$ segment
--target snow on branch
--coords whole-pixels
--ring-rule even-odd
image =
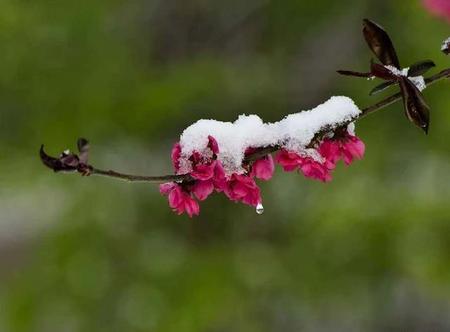
[[[305,155],[309,155],[314,158],[320,159],[313,148],[308,150],[307,146],[320,131],[326,129],[331,131],[356,119],[361,112],[352,100],[347,97],[332,97],[324,103],[311,110],[289,115],[280,121],[273,123],[264,123],[258,115],[241,115],[234,123],[211,120],[200,120],[185,129],[180,138],[181,156],[179,161],[181,173],[188,173],[192,171],[192,166],[189,159],[195,151],[203,154],[207,154],[208,137],[213,136],[220,148],[216,158],[221,162],[227,175],[244,172],[243,163],[247,149],[257,149],[272,146],[276,146]]]
[[[109,170],[98,169],[88,163],[89,145],[86,139],[78,139],[79,155],[65,150],[58,158],[49,156],[41,145],[40,158],[45,165],[56,172],[77,172],[84,176],[94,175],[105,176],[130,181],[139,181],[161,183],[160,188],[161,194],[168,196],[169,206],[179,214],[186,213],[191,217],[199,214],[199,201],[203,201],[214,192],[222,193],[231,200],[253,206],[259,214],[263,212],[262,199],[256,180],[268,180],[274,175],[275,163],[280,165],[285,172],[298,171],[306,177],[326,182],[330,181],[336,165],[341,159],[348,166],[356,159],[361,159],[365,151],[365,144],[354,134],[355,122],[369,114],[402,100],[406,115],[409,120],[427,134],[429,127],[429,109],[421,93],[424,88],[440,80],[450,78],[450,69],[446,69],[426,79],[421,76],[436,65],[430,60],[419,61],[408,68],[402,69],[392,42],[384,29],[375,23],[366,19],[363,23],[363,33],[369,47],[382,64],[371,62],[370,72],[337,71],[341,74],[359,77],[378,78],[384,80],[369,93],[375,94],[390,87],[398,85],[400,91],[371,106],[360,110],[350,98],[342,96],[335,96],[313,109],[289,115],[276,123],[265,123],[256,115],[241,115],[235,122],[224,122],[213,120],[200,120],[184,130],[178,143],[174,145],[171,156],[175,174],[159,176],[131,175]],[[275,159],[271,156],[276,152]]]

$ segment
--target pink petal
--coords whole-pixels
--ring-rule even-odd
[[[233,174],[227,183],[227,185],[224,191],[228,198],[232,200],[238,200],[244,196],[246,195],[246,185],[241,182],[240,180],[240,176],[236,174]]]
[[[342,144],[342,152],[344,161],[346,165],[350,165],[355,157],[357,159],[362,159],[364,155],[365,150],[365,146],[363,142],[358,138],[355,136],[350,136],[346,142]]]
[[[340,145],[338,141],[326,139],[321,144],[319,148],[319,153],[326,159],[328,168],[333,168],[337,164],[336,163],[340,158]]]
[[[217,162],[213,161],[210,165],[203,164],[197,165],[194,166],[194,169],[190,174],[194,179],[203,180],[203,181],[211,179],[214,175],[215,167],[216,167],[215,163]]]
[[[304,158],[303,165],[302,163],[301,169],[302,173],[307,177],[319,180],[325,182],[331,181],[332,177],[331,179],[330,169],[327,168],[325,164],[322,164],[310,158]]]
[[[232,188],[233,193],[237,198],[241,198],[245,197],[251,189],[249,189],[244,183],[238,182],[234,184],[234,185]]]
[[[285,171],[292,171],[296,169],[300,166],[301,160],[300,156],[298,154],[284,150],[282,150],[276,155],[275,160],[278,164],[282,166]]]
[[[200,210],[198,202],[193,199],[189,196],[188,195],[185,199],[184,204],[184,209],[189,216],[190,217],[192,218],[195,215],[199,215]]]
[[[224,170],[222,165],[220,161],[216,161],[214,172],[213,182],[215,188],[218,192],[222,192],[226,188],[227,184],[227,182]]]
[[[173,147],[171,153],[171,157],[173,166],[176,172],[178,171],[180,167],[179,164],[179,160],[181,156],[181,145],[178,143],[176,143]]]
[[[249,176],[243,175],[233,174],[228,183],[225,193],[230,200],[236,201],[240,201],[244,203],[249,205],[256,206],[261,200],[260,191],[253,178]]]
[[[169,194],[168,198],[169,202],[169,206],[174,209],[176,209],[180,206],[182,206],[184,199],[184,194],[181,187],[178,185],[177,184]]]
[[[261,190],[257,187],[249,191],[249,192],[247,196],[242,199],[243,203],[248,205],[256,207],[261,201],[260,191]]]
[[[269,180],[273,176],[274,170],[274,163],[273,159],[271,155],[267,156],[254,162],[254,163],[252,167],[252,171],[251,175],[254,176],[259,179],[265,180]]]
[[[218,144],[214,137],[210,136],[208,136],[208,141],[209,139],[208,146],[212,151],[214,155],[217,155],[219,153],[219,149]]]
[[[353,136],[352,139],[352,144],[350,149],[353,155],[358,159],[362,159],[364,155],[365,151],[365,145],[362,140],[355,136]]]
[[[195,197],[201,201],[205,200],[214,190],[214,185],[212,180],[202,181],[199,180],[194,184],[192,188],[192,192],[195,196]]]
[[[169,183],[165,183],[160,185],[159,188],[161,194],[163,195],[167,195],[173,190],[176,185],[175,183],[171,182]]]

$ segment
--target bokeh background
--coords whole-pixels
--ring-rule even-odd
[[[367,144],[366,157],[348,168],[339,166],[331,183],[324,184],[278,171],[269,183],[261,183],[266,212],[259,217],[252,208],[232,203],[218,194],[201,204],[201,216],[194,219],[173,214],[155,184],[130,184],[104,178],[51,174],[38,160],[38,147],[43,142],[52,155],[74,146],[80,135],[91,140],[93,165],[138,174],[171,174],[170,149],[183,129],[201,117],[232,121],[241,113],[254,113],[271,122],[293,112],[310,108],[335,95],[349,95],[363,108],[387,95],[369,98],[367,94],[376,83],[337,76],[335,69],[366,70],[371,55],[361,35],[361,18],[368,17],[382,24],[390,32],[403,65],[430,58],[443,70],[450,62],[440,51],[441,42],[450,34],[449,22],[430,13],[420,1],[363,0],[315,1],[225,0],[96,1],[0,0],[0,332],[147,331],[450,331],[450,105],[449,82],[442,82],[423,92],[433,111],[429,136],[425,136],[408,122],[399,103],[358,122],[357,133]]]

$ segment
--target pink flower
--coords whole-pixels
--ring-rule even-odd
[[[299,168],[301,164],[301,159],[302,159],[297,153],[288,151],[283,149],[279,151],[275,157],[275,161],[280,165],[281,165],[284,170],[285,171],[289,171],[287,172],[293,171]]]
[[[323,141],[319,148],[321,155],[326,159],[328,163],[332,164],[336,164],[339,159],[343,159],[345,164],[348,166],[352,163],[354,159],[361,159],[364,155],[365,149],[365,145],[358,137],[348,134],[343,137],[332,140],[328,139]]]
[[[205,200],[215,189],[218,192],[223,192],[227,185],[227,183],[224,170],[220,161],[213,161],[214,168],[213,173],[213,177],[207,180],[199,180],[195,182],[191,189],[194,195],[201,201]]]
[[[209,167],[211,160],[207,160],[198,152],[194,151],[190,158],[193,165],[194,170],[192,175],[195,178],[206,180],[206,178],[210,178],[212,175],[212,171],[215,167]],[[176,173],[178,173],[180,169],[181,147],[179,142],[173,146],[171,154],[172,163]],[[210,148],[213,153],[213,158],[211,159],[216,159],[219,149],[217,142],[212,136],[208,136],[208,143],[207,147]]]
[[[285,150],[281,150],[276,157],[276,161],[282,166],[285,171],[292,171],[298,169],[307,177],[320,180],[324,182],[327,182],[331,180],[331,175],[330,171],[334,168],[334,164],[326,160],[322,163],[315,160],[310,157],[304,157],[297,154],[297,153]]]
[[[365,151],[365,145],[358,137],[349,135],[347,141],[340,143],[342,144],[341,149],[343,157],[343,159],[346,165],[350,165],[355,157],[357,159],[362,159],[364,155]]]
[[[175,211],[179,214],[185,212],[191,217],[199,214],[199,206],[197,202],[193,199],[189,193],[184,190],[181,186],[175,183],[167,183],[160,185],[160,192],[164,195],[168,195],[169,206]]]
[[[210,179],[215,176],[215,171],[218,161],[216,161],[217,155],[219,148],[216,140],[212,136],[208,136],[208,148],[210,148],[213,153],[212,158],[206,158],[196,151],[192,154],[190,158],[192,165],[193,171],[189,174],[195,179],[205,181]]]
[[[423,3],[427,10],[433,14],[447,19],[450,23],[450,1],[448,0],[423,0]]]
[[[325,139],[321,144],[319,148],[319,152],[326,160],[330,165],[335,165],[341,158],[341,150],[339,142],[336,140]]]
[[[194,197],[201,201],[205,200],[215,190],[219,192],[226,190],[227,185],[227,181],[223,167],[220,161],[216,160],[219,149],[216,139],[209,135],[207,147],[211,150],[212,154],[203,155],[196,151],[193,152],[189,159],[192,164],[192,171],[188,174],[195,180],[183,185],[175,183],[168,183],[160,185],[160,190],[161,194],[168,196],[169,204],[171,208],[179,214],[185,212],[191,217],[199,214],[199,206]],[[179,143],[176,143],[171,152],[172,162],[176,172],[179,173],[180,167],[181,147]]]
[[[266,180],[268,180],[272,178],[274,171],[274,163],[273,159],[271,155],[268,155],[258,160],[253,163],[251,173],[250,175],[259,179]]]
[[[229,199],[235,201],[240,201],[246,204],[256,207],[261,201],[260,191],[253,178],[248,176],[243,175],[233,174],[227,183],[227,186],[224,192]]]
[[[321,163],[309,157],[302,158],[302,160],[300,168],[303,174],[307,177],[319,180],[325,182],[329,182],[332,178],[330,173],[331,169],[327,167],[326,163]]]

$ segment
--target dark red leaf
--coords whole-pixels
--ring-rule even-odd
[[[434,67],[435,67],[435,63],[433,61],[429,60],[425,60],[417,62],[410,66],[408,73],[408,76],[412,77],[415,76],[419,76],[424,74],[430,69]]]
[[[363,77],[367,78],[372,76],[373,75],[369,72],[370,73],[364,73],[352,71],[344,70],[338,70],[337,72],[342,75],[348,76]]]
[[[392,43],[390,38],[385,30],[381,26],[374,22],[364,18],[363,23],[363,33],[366,41],[368,45],[372,51],[383,65],[391,65],[397,68],[401,68],[400,67],[399,61],[394,47]]]
[[[404,77],[400,77],[399,81],[406,115],[410,121],[420,128],[426,133],[428,133],[429,123],[429,108],[424,99],[421,93],[418,89],[408,78]]]
[[[378,85],[372,89],[369,93],[369,95],[374,95],[382,91],[383,91],[389,87],[399,82],[395,81],[387,81]]]
[[[372,61],[371,66],[371,72],[373,76],[386,80],[396,80],[398,76],[393,73],[388,69],[384,66],[377,63],[373,63]]]

